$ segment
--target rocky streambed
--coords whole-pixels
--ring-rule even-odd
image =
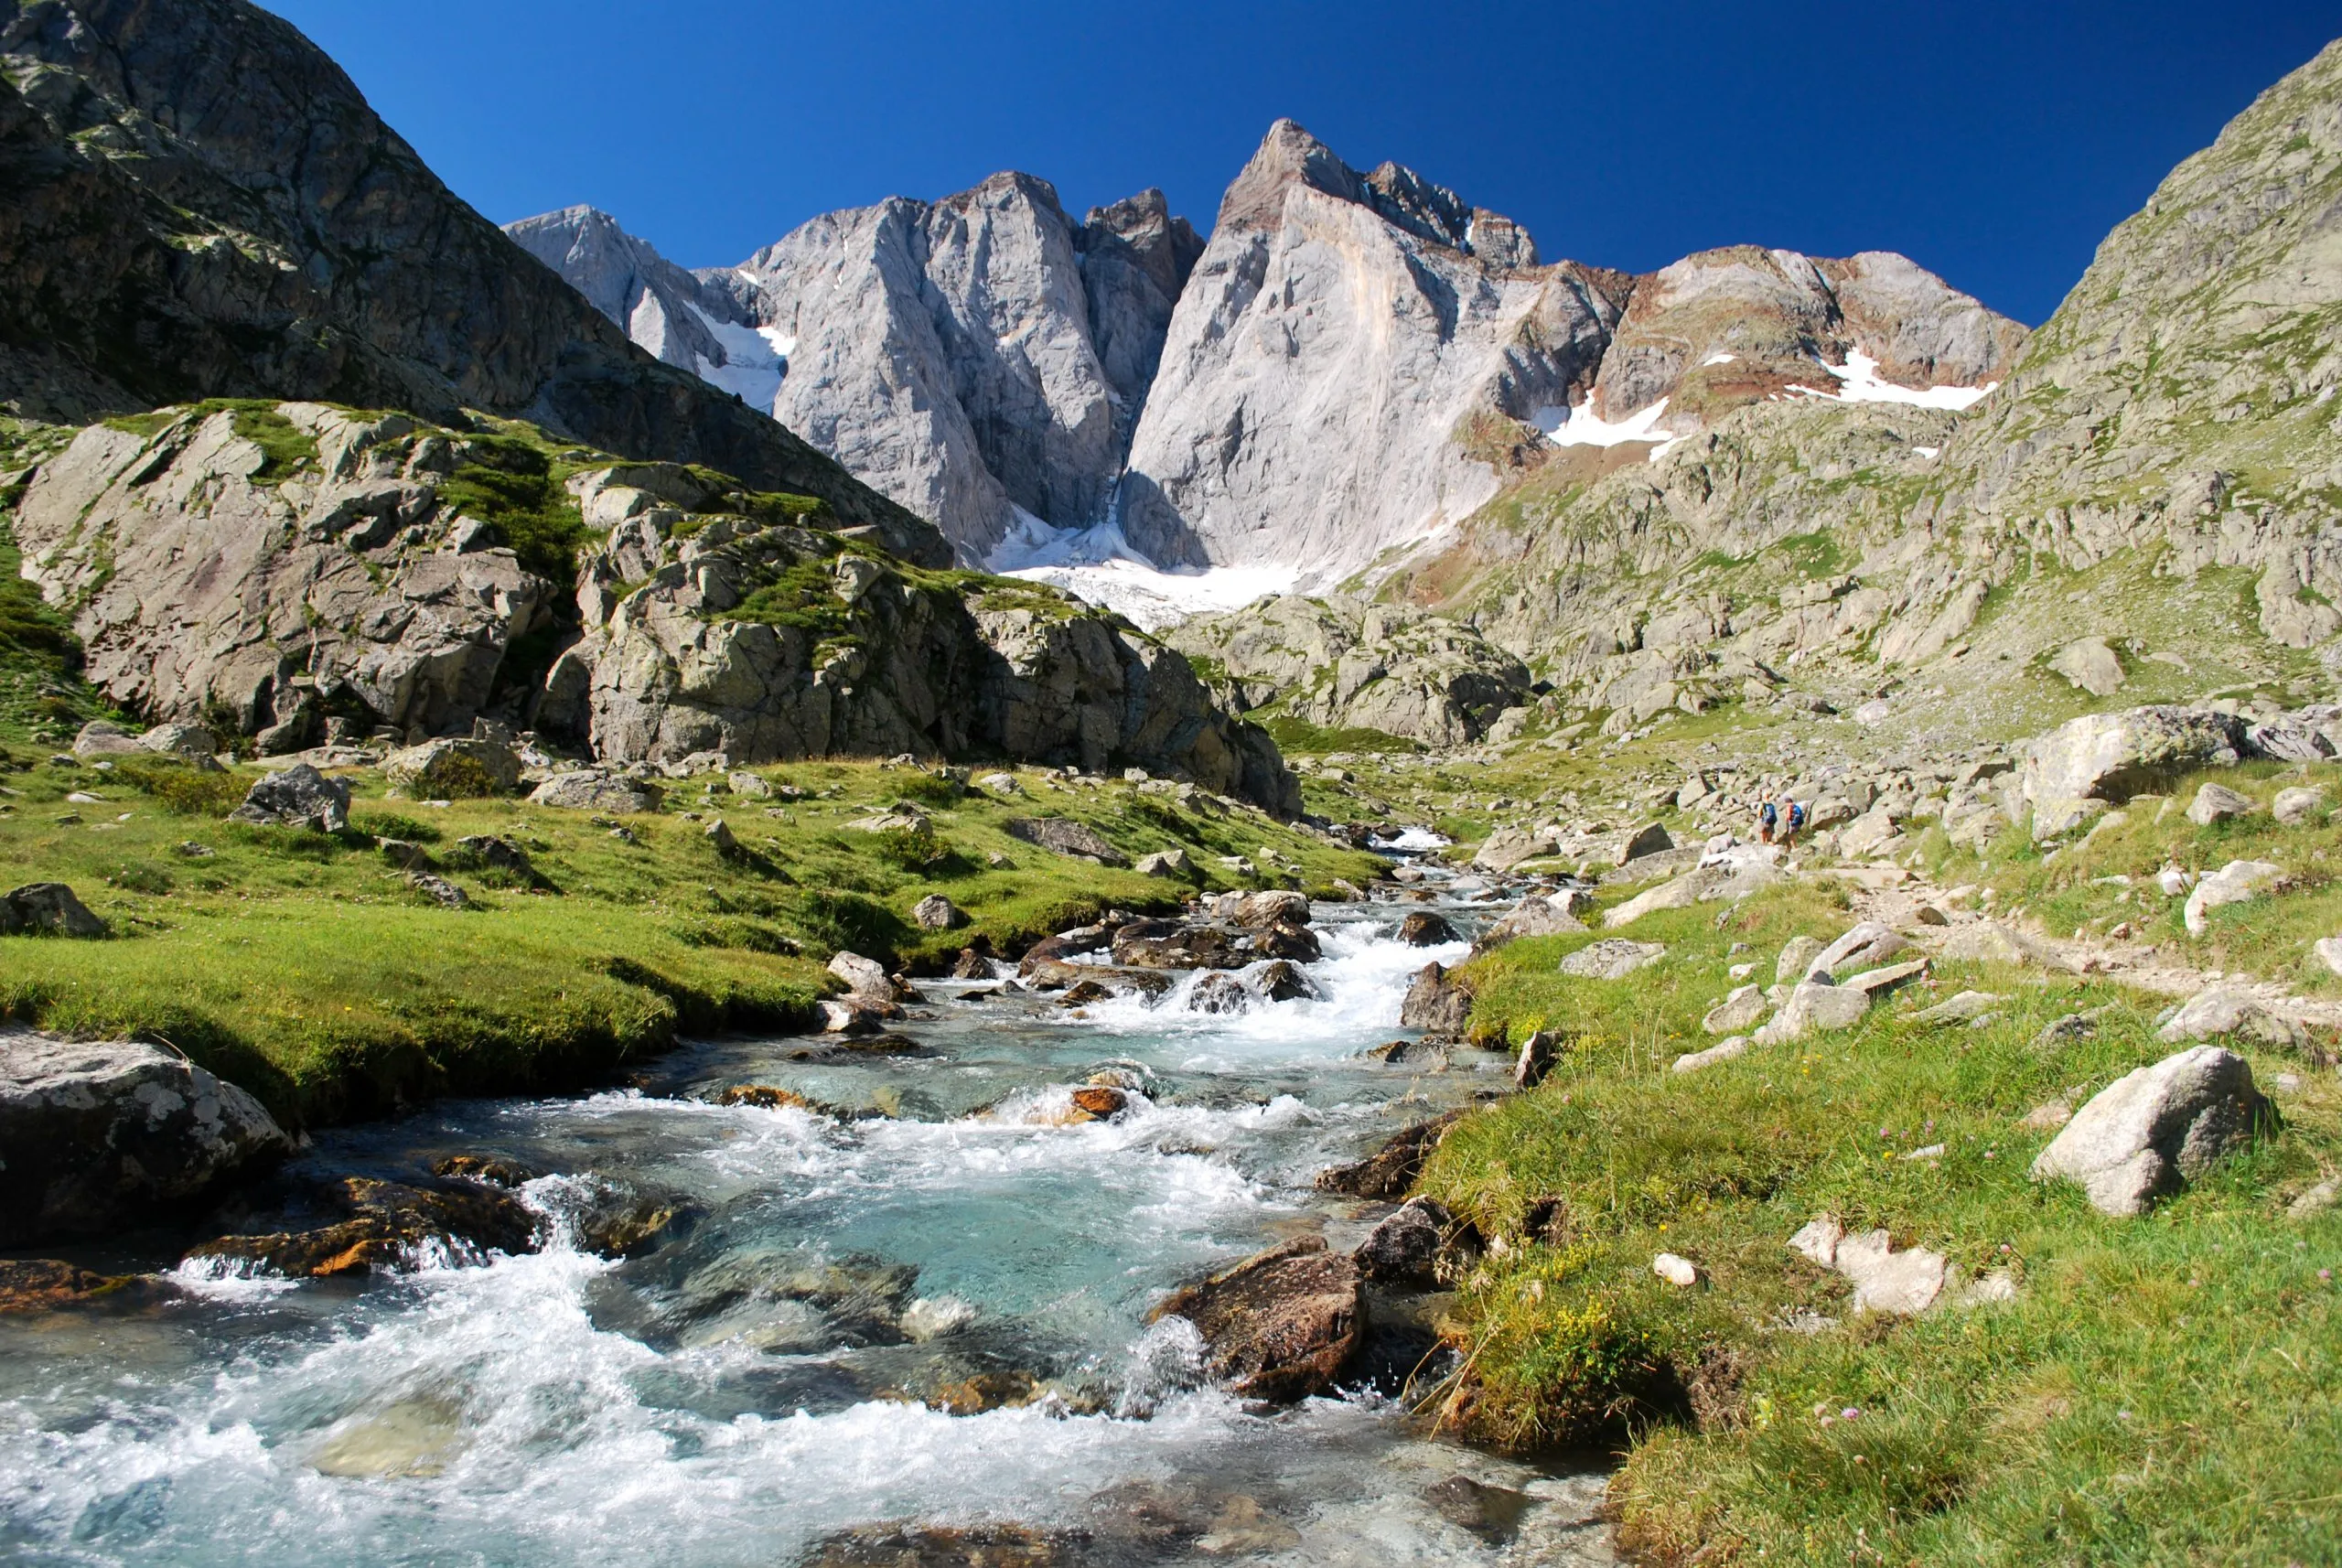
[[[1437,1378],[1441,1230],[1372,1157],[1398,1134],[1508,1086],[1510,1062],[1462,1049],[1389,1052],[1409,982],[1427,961],[1456,962],[1493,905],[1418,892],[1404,904],[1229,906],[1212,921],[1069,937],[1024,967],[972,954],[961,978],[850,1009],[834,1036],[704,1043],[665,1058],[638,1086],[581,1099],[452,1103],[399,1122],[328,1133],[210,1219],[231,1235],[187,1251],[182,1232],[64,1251],[80,1274],[47,1282],[76,1307],[0,1312],[0,1541],[44,1561],[190,1563],[257,1561],[703,1563],[1591,1563],[1609,1561],[1597,1474],[1548,1473],[1444,1442],[1406,1413],[1405,1389]],[[136,1287],[88,1294],[100,1275],[145,1270]]]

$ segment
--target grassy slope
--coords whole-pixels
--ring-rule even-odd
[[[1627,1541],[1657,1560],[2036,1563],[2315,1562],[2342,1557],[2342,1502],[2331,1462],[2342,1446],[2342,1316],[2327,1271],[2342,1265],[2342,1216],[2289,1220],[2286,1203],[2342,1166],[2342,1086],[2332,1072],[2281,1052],[2246,1050],[2264,1086],[2291,1072],[2302,1086],[2276,1092],[2285,1129],[2144,1220],[2104,1219],[2071,1187],[2038,1187],[2025,1172],[2049,1133],[2018,1125],[2042,1101],[2080,1099],[2173,1048],[2153,1038],[2163,1000],[2079,977],[1938,964],[1935,990],[1879,1009],[1863,1027],[1682,1076],[1665,1070],[1675,1055],[1710,1044],[1697,1020],[1728,986],[1727,964],[1755,960],[1763,982],[1790,935],[1833,936],[1853,916],[1810,882],[1750,899],[1720,926],[1718,906],[1647,917],[1625,934],[1670,944],[1669,959],[1623,983],[1573,981],[1553,966],[1593,935],[1518,943],[1477,964],[1476,1028],[1517,1037],[1540,1024],[1572,1030],[1577,1042],[1546,1086],[1470,1120],[1445,1142],[1421,1186],[1515,1242],[1531,1200],[1558,1197],[1561,1224],[1480,1270],[1459,1299],[1454,1326],[1475,1370],[1446,1412],[1479,1435],[1522,1444],[1632,1434],[1615,1495]],[[2303,960],[2307,940],[2342,928],[2342,893],[2322,877],[2342,827],[2279,828],[2265,817],[2205,829],[2149,805],[2087,847],[2047,861],[2013,838],[1978,858],[1926,843],[1940,882],[1980,881],[2061,930],[2127,918],[2190,961],[2332,990]],[[1781,1326],[1794,1312],[1842,1313],[1849,1287],[1785,1249],[1789,1234],[1821,1211],[1944,1251],[1970,1270],[2011,1266],[2023,1281],[2014,1303],[1804,1334]],[[2209,869],[2240,854],[2270,858],[2304,874],[2296,892],[2220,912],[2201,941],[2181,936],[2176,901],[2092,883],[2117,872],[2141,878],[2168,862]],[[1971,985],[2007,995],[2000,1021],[1982,1030],[1914,1023],[1926,1002]],[[2064,1014],[2111,1004],[2095,1037],[2041,1047],[2041,1026]],[[1660,1250],[1692,1257],[1711,1276],[1707,1289],[1680,1292],[1649,1273]],[[2266,800],[2295,772],[2264,767],[2217,775]],[[2342,768],[2311,769],[2341,800]],[[1939,1143],[1940,1160],[1898,1157]]]
[[[249,769],[209,786],[181,768],[146,762],[104,771],[43,761],[18,746],[9,759],[0,845],[12,881],[67,881],[117,930],[110,942],[0,939],[0,1011],[70,1033],[162,1036],[252,1088],[287,1115],[306,1121],[350,1116],[439,1091],[548,1087],[600,1076],[687,1031],[799,1026],[825,983],[820,962],[843,945],[919,967],[944,960],[980,930],[1004,947],[1116,904],[1163,908],[1193,891],[1188,886],[1064,859],[1008,837],[1002,825],[1012,815],[1060,814],[1088,820],[1134,855],[1178,843],[1208,857],[1273,848],[1288,861],[1273,877],[1316,886],[1370,874],[1372,863],[1246,811],[1185,808],[1116,782],[1098,789],[1062,787],[1026,771],[1022,802],[964,796],[923,775],[865,763],[807,764],[762,771],[822,798],[785,804],[704,796],[704,780],[671,790],[668,812],[628,820],[639,843],[624,843],[584,817],[510,800],[459,801],[441,810],[382,798],[378,777],[359,773],[352,832],[335,836],[244,827],[220,820],[251,779]],[[446,911],[413,889],[373,846],[371,834],[422,841],[476,907]],[[469,867],[456,841],[476,832],[510,835],[531,854],[538,886]],[[843,825],[908,794],[933,816],[937,843],[904,843]],[[940,890],[962,906],[974,924],[950,933],[921,933],[907,918],[919,898]],[[749,853],[720,857],[683,810],[721,811]],[[102,796],[102,804],[69,806],[62,798],[76,788]],[[201,858],[179,853],[188,841],[216,852]]]

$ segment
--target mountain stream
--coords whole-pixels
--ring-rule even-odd
[[[1389,1208],[1316,1193],[1314,1174],[1503,1081],[1501,1058],[1434,1075],[1382,1064],[1362,1053],[1391,1038],[1411,972],[1466,950],[1402,946],[1394,929],[1409,904],[1318,907],[1324,958],[1306,968],[1320,995],[1216,1015],[1186,1008],[1192,974],[1151,1005],[1131,997],[1074,1010],[1040,997],[969,995],[943,982],[903,1031],[929,1054],[800,1061],[804,1039],[722,1040],[663,1058],[634,1089],[571,1099],[445,1103],[403,1120],[318,1135],[305,1165],[408,1179],[448,1153],[492,1154],[543,1172],[522,1192],[552,1222],[545,1250],[346,1281],[220,1277],[182,1266],[179,1299],[145,1313],[0,1321],[0,1560],[43,1563],[708,1564],[828,1563],[1499,1564],[1609,1563],[1598,1474],[1548,1473],[1435,1438],[1394,1399],[1366,1388],[1280,1410],[1251,1405],[1200,1377],[1194,1329],[1145,1314],[1169,1290],[1287,1237],[1312,1232],[1348,1248]],[[581,1250],[569,1222],[585,1183],[682,1196],[698,1218],[678,1239],[626,1262]],[[849,1120],[714,1100],[736,1083],[769,1084],[876,1115]],[[1122,1115],[1069,1124],[1071,1089],[1104,1070],[1133,1088]],[[1465,930],[1488,912],[1450,897],[1439,906]]]

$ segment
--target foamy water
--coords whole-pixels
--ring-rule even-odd
[[[554,1221],[546,1251],[355,1284],[180,1274],[189,1296],[152,1316],[20,1321],[0,1328],[0,1555],[43,1562],[152,1563],[787,1563],[834,1531],[865,1524],[999,1522],[1088,1531],[1093,1561],[1194,1561],[1197,1536],[1124,1538],[1129,1487],[1197,1518],[1268,1520],[1216,1537],[1219,1561],[1378,1563],[1599,1560],[1583,1520],[1597,1482],[1546,1476],[1412,1434],[1399,1412],[1370,1394],[1258,1413],[1202,1381],[1192,1329],[1144,1317],[1166,1290],[1284,1236],[1326,1226],[1347,1245],[1373,1214],[1325,1202],[1309,1178],[1476,1087],[1467,1073],[1432,1086],[1358,1055],[1394,1034],[1399,998],[1413,971],[1463,948],[1407,949],[1391,939],[1396,910],[1321,909],[1322,961],[1305,967],[1320,995],[1227,1016],[1187,1011],[1187,978],[1153,1004],[1116,1000],[1077,1021],[1048,1002],[967,1002],[904,1026],[938,1054],[865,1062],[795,1062],[804,1041],[724,1042],[677,1054],[655,1092],[467,1105],[320,1139],[317,1167],[411,1173],[456,1149],[494,1153],[554,1172],[525,1191]],[[700,1216],[684,1237],[635,1262],[604,1261],[570,1246],[565,1219],[599,1181],[688,1197]],[[906,1279],[908,1344],[873,1342],[768,1283],[811,1269]],[[883,1391],[892,1380],[1018,1368],[1056,1390],[1032,1406],[957,1417]],[[1459,1472],[1550,1499],[1500,1548],[1441,1519],[1422,1489]],[[848,1122],[687,1097],[734,1081],[777,1082],[826,1098],[893,1097],[897,1117]],[[1071,1087],[1102,1070],[1129,1086],[1130,1109],[1112,1121],[1066,1123]]]

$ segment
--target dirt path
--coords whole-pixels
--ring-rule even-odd
[[[2100,976],[2134,990],[2185,1000],[2214,985],[2248,993],[2279,1015],[2308,1026],[2342,1030],[2342,1001],[2294,995],[2281,983],[2198,967],[2175,942],[2139,943],[2056,936],[2041,929],[2036,922],[1997,921],[2038,956],[2045,970]],[[1950,907],[1945,901],[1946,890],[1923,876],[1898,867],[1843,867],[1817,874],[1834,876],[1847,884],[1855,918],[1878,920],[1913,938],[1918,946],[1933,952],[1961,929],[1987,921],[1992,917]],[[1921,923],[1919,912],[1925,907],[1941,912],[1950,923],[1941,927]]]

